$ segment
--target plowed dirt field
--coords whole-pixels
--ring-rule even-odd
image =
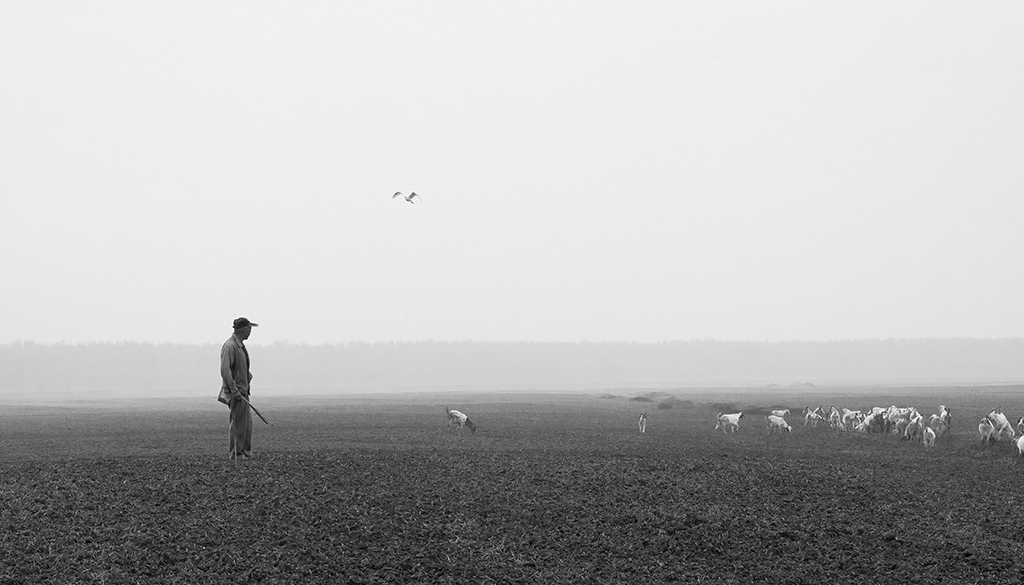
[[[1024,464],[1008,441],[984,446],[977,438],[978,419],[1000,405],[1014,423],[1024,411],[1024,388],[1018,387],[816,391],[810,395],[781,395],[781,389],[679,394],[671,409],[629,399],[637,392],[602,398],[597,394],[421,394],[253,399],[275,426],[256,425],[255,460],[235,463],[227,460],[227,411],[213,400],[161,400],[145,404],[77,403],[58,406],[0,405],[0,582],[7,583],[773,583],[1014,583],[1024,581]],[[953,409],[955,431],[930,449],[885,435],[866,435],[803,427],[799,410],[820,404],[851,407],[913,405],[929,415],[942,403]],[[792,434],[767,435],[762,412],[775,406],[791,408]],[[447,431],[444,405],[464,411],[480,426],[477,434]],[[718,411],[744,410],[739,432],[731,436],[712,430]],[[645,409],[650,415],[646,434],[638,433],[635,417]]]

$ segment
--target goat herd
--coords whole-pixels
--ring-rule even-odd
[[[874,434],[893,434],[909,442],[918,441],[926,447],[934,447],[936,440],[949,432],[952,424],[952,412],[944,405],[939,405],[938,412],[926,417],[914,407],[873,407],[868,412],[831,406],[827,411],[820,405],[815,408],[805,407],[802,413],[804,427],[818,427],[826,425],[833,430]],[[980,420],[978,428],[982,443],[994,442],[1006,436],[1013,443],[1019,456],[1024,456],[1024,417],[1019,418],[1015,429],[998,406]],[[791,413],[789,409],[779,409],[765,415],[765,426],[768,434],[792,432],[793,428],[784,418]],[[723,433],[735,433],[744,415],[743,411],[735,413],[718,413],[714,430],[722,429]],[[462,412],[445,407],[449,429],[459,430],[466,428],[475,433],[476,425]],[[642,412],[637,422],[640,433],[646,433],[647,412]]]
[[[939,405],[938,412],[926,417],[914,407],[898,407],[894,405],[887,408],[874,407],[869,411],[855,411],[844,408],[838,409],[833,406],[826,410],[821,406],[815,408],[805,407],[802,414],[804,426],[815,427],[827,425],[833,430],[854,432],[897,435],[910,442],[919,441],[926,447],[934,447],[936,439],[948,433],[952,424],[952,412],[944,405]],[[989,443],[1005,437],[1013,441],[1019,456],[1024,456],[1024,417],[1019,418],[1015,429],[998,406],[980,420],[978,430],[982,442]],[[793,427],[788,424],[784,417],[790,413],[789,409],[774,410],[765,416],[765,423],[768,433],[792,432]],[[724,433],[735,433],[739,426],[739,421],[744,418],[743,412],[727,414],[718,413],[715,430],[722,429]],[[642,421],[646,418],[641,414]]]

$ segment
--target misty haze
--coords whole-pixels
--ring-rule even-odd
[[[439,342],[320,345],[277,343],[266,345],[249,344],[253,362],[253,392],[259,395],[357,393],[388,391],[458,391],[489,392],[534,390],[561,391],[618,388],[625,390],[774,385],[780,386],[982,384],[1019,382],[1024,376],[1024,339],[982,340],[962,339],[926,340],[875,340],[783,343],[694,341],[653,344],[629,343],[524,343]],[[219,386],[219,346],[128,343],[52,344],[18,342],[0,347],[0,396],[20,399],[97,398],[157,393],[162,397],[215,396]]]
[[[1024,3],[908,0],[899,2],[411,2],[0,2],[0,583],[204,584],[209,583],[872,583],[1017,583],[1024,575],[1024,144]]]

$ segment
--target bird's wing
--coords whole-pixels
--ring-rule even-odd
[[[393,199],[397,197],[402,196],[402,194],[399,190],[399,192],[395,192],[391,199]]]
[[[422,197],[417,194],[414,192],[410,194],[409,199],[411,200],[412,198],[419,197],[422,201]]]

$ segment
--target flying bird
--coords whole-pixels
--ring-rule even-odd
[[[422,202],[422,197],[421,197],[413,191],[409,196],[403,196],[402,192],[395,192],[392,199],[402,196],[407,202],[414,203],[412,198],[419,198]]]

